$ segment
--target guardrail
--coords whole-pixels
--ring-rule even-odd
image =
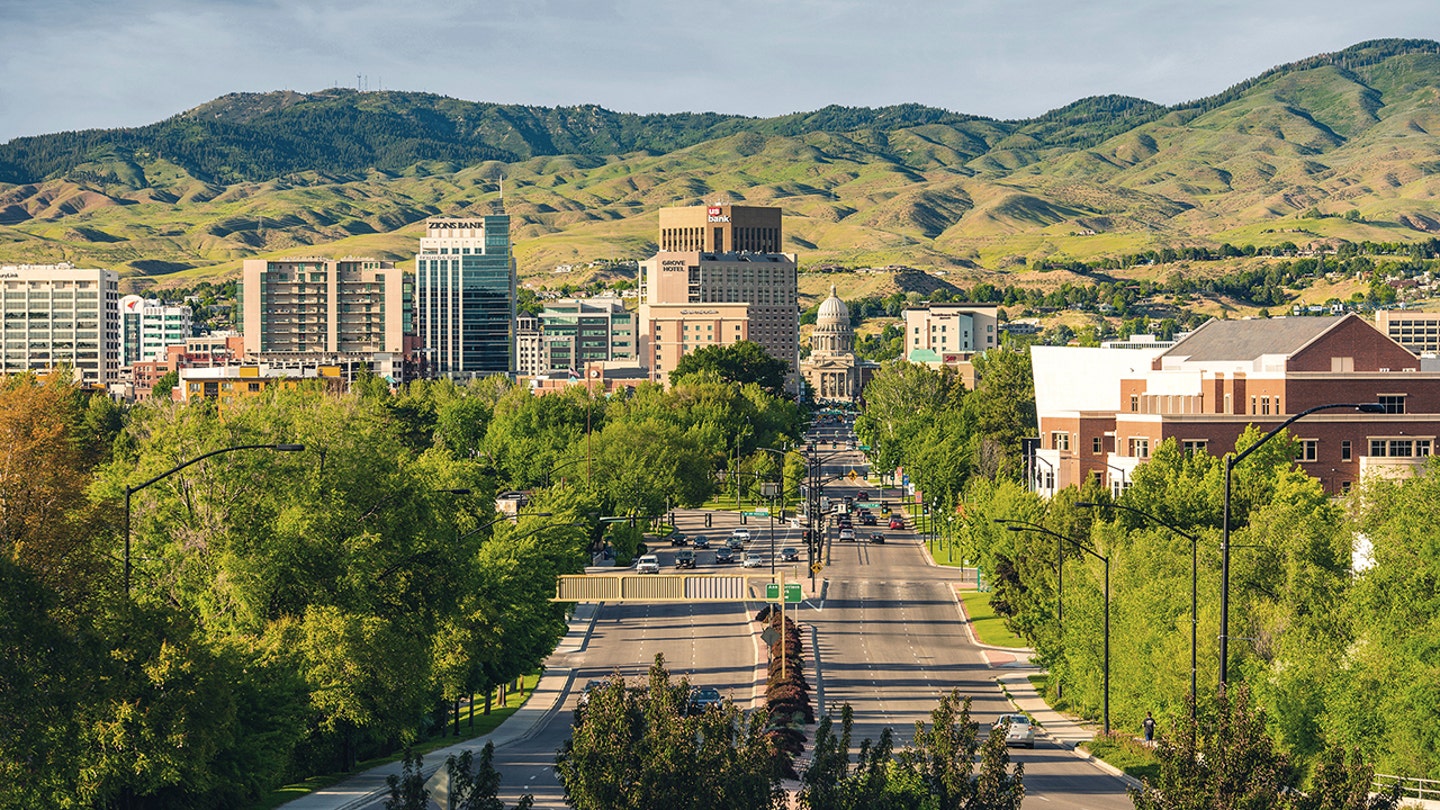
[[[1440,780],[1428,779],[1376,773],[1373,777],[1372,785],[1378,791],[1382,792],[1388,790],[1392,785],[1400,784],[1402,797],[1407,798],[1433,801],[1440,800]]]

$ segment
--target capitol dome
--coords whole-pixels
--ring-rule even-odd
[[[848,309],[844,303],[836,294],[836,286],[832,285],[829,297],[822,302],[817,313],[817,327],[843,325],[848,330],[850,323]]]

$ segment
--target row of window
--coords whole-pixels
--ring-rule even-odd
[[[1268,395],[1251,395],[1249,409],[1249,415],[1284,415],[1282,400],[1278,394],[1273,397],[1273,412],[1272,408],[1272,397]],[[1406,394],[1385,394],[1377,396],[1376,400],[1384,409],[1385,414],[1406,414],[1405,402]],[[1140,413],[1140,394],[1131,394],[1129,399],[1130,413]],[[1230,394],[1225,394],[1225,412],[1229,412]]]
[[[1369,457],[1423,457],[1431,455],[1433,447],[1433,438],[1392,438],[1368,438]],[[1130,437],[1127,443],[1128,456],[1143,459],[1149,458],[1150,442],[1149,437]],[[1297,461],[1314,462],[1318,460],[1319,439],[1302,439]],[[1070,432],[1056,431],[1051,434],[1051,448],[1067,452],[1070,448]],[[1181,440],[1182,452],[1208,452],[1208,439]],[[1351,440],[1340,440],[1340,461],[1353,461],[1353,449]],[[1092,437],[1092,452],[1097,455],[1104,453],[1104,442],[1102,437]]]

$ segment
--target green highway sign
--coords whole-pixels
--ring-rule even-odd
[[[765,597],[766,601],[778,601],[780,597],[780,587],[779,583],[767,583]]]
[[[873,448],[869,445],[865,444],[861,444],[858,448],[864,451],[869,451]]]
[[[742,514],[751,517],[768,517],[770,513],[768,508],[760,508],[753,511],[743,511]]]
[[[785,602],[790,604],[799,603],[803,600],[803,596],[801,586],[796,583],[786,583],[785,588]]]

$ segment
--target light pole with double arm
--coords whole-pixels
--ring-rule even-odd
[[[226,447],[208,452],[184,462],[135,486],[126,486],[124,494],[124,538],[123,561],[123,586],[126,599],[130,596],[131,567],[131,501],[134,494],[196,463],[216,455],[240,450],[263,449],[281,452],[296,452],[305,450],[304,444],[280,443],[276,444],[249,444]]]
[[[1333,403],[1310,407],[1288,418],[1243,451],[1226,455],[1224,463],[1224,490],[1221,551],[1222,557],[1221,609],[1219,643],[1219,686],[1223,692],[1228,684],[1228,647],[1230,554],[1232,472],[1236,465],[1292,424],[1307,416],[1320,411],[1336,409],[1354,409],[1362,413],[1385,413],[1384,406],[1378,403]]]

